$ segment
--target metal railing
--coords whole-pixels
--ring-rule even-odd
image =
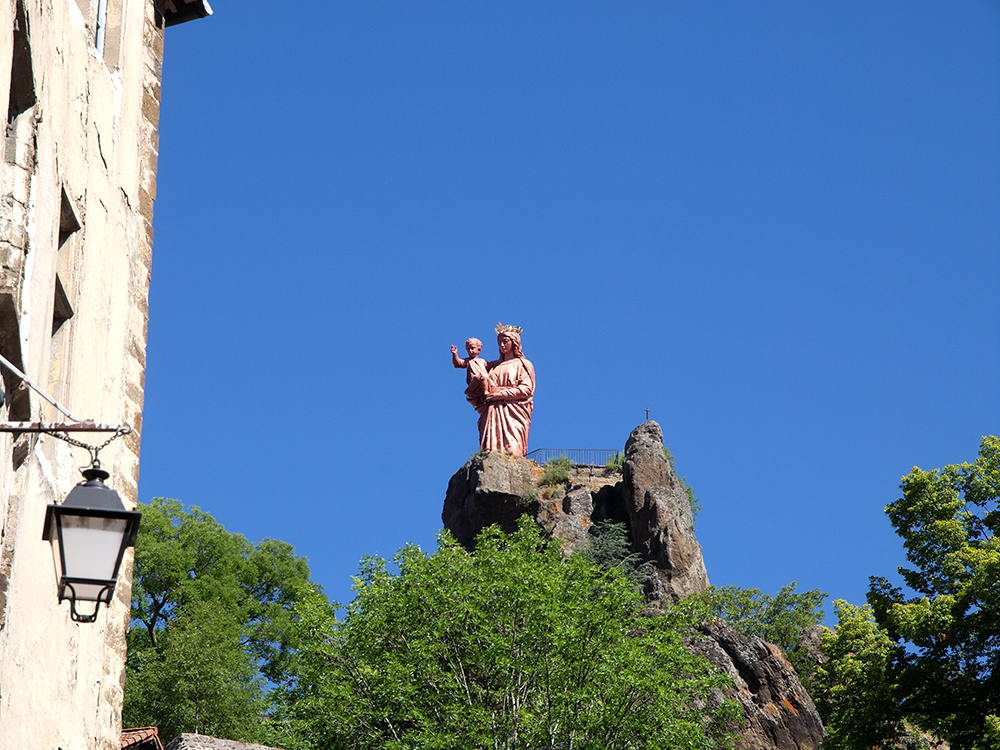
[[[622,451],[615,449],[573,449],[551,448],[540,448],[527,453],[526,458],[540,464],[544,463],[549,460],[563,456],[569,459],[572,463],[581,465],[602,466]]]

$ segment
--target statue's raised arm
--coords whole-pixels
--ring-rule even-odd
[[[469,338],[465,345],[469,355],[467,359],[458,357],[457,346],[451,345],[453,367],[467,370],[466,383],[467,381],[466,397],[469,403],[478,411],[485,406],[484,394],[487,384],[487,362],[478,356],[482,348],[482,342],[476,338]]]

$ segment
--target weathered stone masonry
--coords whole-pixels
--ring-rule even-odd
[[[0,43],[0,112],[7,113],[0,157],[0,352],[79,417],[130,425],[134,431],[101,452],[102,465],[112,473],[109,482],[131,506],[137,501],[158,143],[158,127],[165,29],[173,21],[205,15],[203,0],[0,0],[0,34],[12,44]],[[62,500],[80,477],[77,469],[87,463],[87,453],[48,436],[2,434],[0,440],[0,748],[118,749],[131,584],[131,555],[124,561],[115,600],[92,625],[71,623],[66,602],[58,603],[51,549],[41,536],[46,504]],[[61,420],[62,416],[5,369],[2,381],[5,398],[0,421]]]

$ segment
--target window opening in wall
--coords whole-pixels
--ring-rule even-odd
[[[55,335],[62,325],[74,315],[74,311],[58,274],[55,280],[52,331],[52,335]]]
[[[23,1],[17,0],[15,7],[9,93],[3,161],[15,166],[1,170],[4,198],[13,202],[4,208],[7,220],[7,209],[13,209],[15,226],[23,230],[28,191],[26,187],[34,164],[33,135],[29,122],[36,102],[28,20]],[[14,363],[21,363],[21,342],[19,329],[21,284],[23,271],[22,262],[27,250],[27,231],[7,232],[0,244],[8,258],[0,269],[0,353]],[[28,391],[21,379],[5,371],[2,375],[2,386],[5,393],[7,419],[22,421],[30,418],[31,403]],[[13,464],[17,469],[26,451],[15,437]]]
[[[27,20],[23,3],[18,0],[16,7],[15,24],[13,32],[11,74],[6,129],[6,158],[9,163],[16,163],[16,129],[15,124],[18,117],[33,107],[36,101]]]
[[[97,9],[96,31],[95,42],[95,46],[99,53],[103,55],[104,50],[107,20],[108,0],[98,0]]]
[[[61,250],[70,236],[81,228],[81,224],[78,218],[72,202],[66,192],[65,186],[61,191],[60,223],[59,230],[59,249]]]
[[[0,290],[0,353],[20,368],[23,368],[19,327],[19,318],[16,302],[12,294]],[[2,375],[2,385],[7,397],[7,419],[11,421],[25,421],[30,419],[30,402],[28,390],[21,379],[6,368],[0,368],[0,375]],[[14,460],[15,469],[19,466],[19,462]]]
[[[66,321],[73,317],[74,312],[64,280],[71,280],[73,260],[71,237],[81,228],[81,222],[64,185],[61,190],[61,199],[59,223],[59,242],[57,262],[57,270],[54,284],[53,313],[51,334],[53,338]],[[59,343],[54,340],[52,361],[54,369],[60,365],[62,357],[58,349]],[[52,372],[50,376],[50,388],[53,378],[58,381],[58,372]]]

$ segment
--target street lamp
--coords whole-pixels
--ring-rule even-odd
[[[101,603],[110,605],[120,565],[126,548],[134,545],[141,516],[139,512],[126,510],[117,493],[102,482],[110,475],[96,464],[82,471],[86,480],[73,488],[62,504],[47,505],[43,539],[52,543],[60,601],[67,599],[71,602],[72,621],[85,623],[94,622]],[[95,605],[93,614],[80,614],[76,609],[79,601],[94,601]]]

